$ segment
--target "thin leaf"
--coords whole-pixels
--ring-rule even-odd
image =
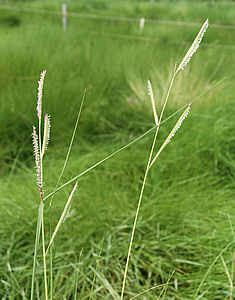
[[[50,202],[50,207],[52,204],[52,203],[55,193],[56,190],[57,192],[58,186],[59,184],[63,174],[66,167],[71,150],[74,140],[77,129],[81,114],[85,98],[86,92],[86,90],[84,90],[84,91],[81,103],[78,114],[74,128],[70,143],[65,160],[61,173],[58,179],[57,183],[55,187],[54,192],[52,192],[52,198]]]
[[[104,232],[103,238],[101,242],[101,244],[99,254],[97,260],[96,267],[92,283],[91,292],[90,290],[89,300],[91,299],[93,291],[94,283],[95,283],[96,275],[98,271],[99,263],[101,255],[102,250],[103,248],[103,244],[105,236],[105,234]]]
[[[93,272],[95,272],[97,277],[101,280],[105,288],[107,289],[114,300],[120,300],[120,296],[117,293],[113,288],[109,282],[105,277],[103,274],[99,274],[91,265],[90,268]]]
[[[34,255],[33,268],[32,275],[31,292],[31,300],[35,299],[34,298],[34,286],[35,278],[36,266],[37,254],[39,241],[40,235],[41,226],[42,218],[42,206],[40,202],[38,213],[37,227],[36,231],[35,246]]]
[[[203,284],[204,284],[204,282],[207,277],[215,264],[224,252],[232,245],[233,245],[234,242],[230,242],[232,243],[229,243],[226,247],[222,249],[220,253],[218,254],[214,260],[210,265],[207,271],[203,277],[200,284],[199,285],[196,291],[193,299],[198,299],[197,297]]]

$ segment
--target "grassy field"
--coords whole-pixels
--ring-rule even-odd
[[[37,81],[42,70],[47,69],[43,95],[43,109],[51,115],[51,138],[45,161],[44,171],[45,193],[49,194],[55,186],[65,158],[84,90],[87,89],[84,107],[70,158],[61,183],[65,182],[139,136],[154,126],[146,79],[151,79],[158,107],[162,105],[176,61],[180,62],[207,16],[211,24],[199,49],[184,71],[176,79],[163,120],[225,77],[224,81],[196,101],[182,127],[161,155],[149,174],[136,231],[127,279],[125,299],[130,299],[141,292],[166,282],[174,271],[166,291],[162,292],[162,287],[148,291],[136,299],[195,299],[230,299],[233,279],[235,239],[233,229],[235,225],[234,180],[235,154],[234,62],[235,5],[231,2],[212,3],[208,2],[190,3],[183,2],[157,3],[153,6],[148,2],[94,1],[72,1],[68,8],[69,13],[85,14],[87,16],[69,15],[67,32],[63,32],[61,15],[46,14],[44,10],[61,11],[61,1],[18,1],[14,6],[4,1],[0,6],[0,92],[0,232],[1,236],[0,285],[0,299],[29,299],[39,196],[36,181],[31,137],[32,125],[36,125]],[[69,217],[60,229],[56,243],[56,251],[54,267],[54,299],[74,299],[76,284],[78,293],[77,299],[88,299],[98,261],[98,269],[91,299],[118,299],[115,293],[120,293],[130,237],[140,190],[153,137],[151,133],[78,179],[78,191],[74,199]],[[71,184],[56,195],[53,205],[53,227],[56,225],[71,190]],[[39,250],[36,281],[35,299],[44,299],[42,255]],[[178,119],[179,114],[165,123],[160,129],[158,143],[159,147]],[[46,241],[49,242],[49,208],[46,200],[45,213]],[[144,30],[139,30],[139,20],[143,16],[146,20]],[[132,18],[127,20],[117,20],[117,17]],[[30,10],[22,11],[26,7]]]

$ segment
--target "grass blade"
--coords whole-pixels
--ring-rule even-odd
[[[216,257],[209,267],[207,271],[203,277],[200,284],[199,285],[196,291],[193,299],[196,299],[199,293],[201,288],[205,281],[205,280],[209,274],[215,264],[222,255],[234,242],[234,241],[230,243],[226,246],[226,247],[221,250],[221,251]]]
[[[35,244],[34,257],[33,266],[32,275],[31,292],[31,300],[35,299],[34,298],[34,284],[35,280],[36,264],[37,256],[38,246],[39,242],[40,234],[42,219],[42,206],[40,202],[38,213],[37,227],[36,232]]]
[[[97,277],[101,280],[105,288],[107,289],[114,300],[120,300],[120,297],[109,282],[105,277],[103,274],[99,274],[91,265],[90,268],[93,272],[95,272]]]
[[[57,191],[59,184],[63,174],[66,167],[71,150],[74,140],[77,129],[81,114],[85,98],[86,92],[86,90],[84,90],[84,91],[81,104],[79,110],[78,114],[74,128],[70,143],[68,150],[63,167],[60,175],[56,185],[53,193],[52,194],[52,198],[50,202],[50,207],[52,204],[52,203],[55,193],[55,191]],[[45,201],[45,198],[44,199]]]
[[[98,271],[99,263],[101,255],[101,254],[103,247],[104,240],[105,236],[105,232],[103,238],[104,239],[102,239],[100,248],[99,255],[97,259],[96,267],[92,283],[92,285],[90,293],[89,300],[91,299],[93,291],[94,283],[95,283],[96,275]]]
[[[52,237],[52,204],[55,194],[55,192],[58,188],[60,181],[62,177],[67,164],[68,160],[71,150],[74,140],[78,125],[80,119],[83,106],[85,98],[86,92],[86,90],[85,89],[83,95],[79,110],[74,128],[70,143],[65,160],[59,177],[55,187],[54,190],[50,203],[50,210],[49,208],[50,214],[50,241]],[[53,259],[52,246],[50,249],[50,296],[51,300],[53,299]]]
[[[42,241],[43,257],[44,274],[44,278],[45,294],[45,299],[48,300],[48,296],[47,281],[47,275],[46,260],[45,249],[45,245],[44,228],[44,221],[43,217],[44,213],[44,206],[43,202],[41,202],[42,212],[41,222],[42,228]]]

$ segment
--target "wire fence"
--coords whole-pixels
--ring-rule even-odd
[[[118,16],[111,16],[92,14],[86,14],[74,12],[66,12],[67,17],[78,18],[82,19],[105,20],[121,22],[125,22],[140,23],[141,18],[126,17]],[[84,30],[79,31],[87,34],[106,37],[133,40],[143,41],[148,42],[155,42],[163,40],[158,38],[130,35],[116,33],[92,31]],[[0,5],[0,9],[5,10],[19,12],[31,13],[52,15],[57,16],[62,16],[62,11],[56,11],[40,9],[36,9],[23,7],[16,7],[5,5]],[[145,23],[160,25],[175,26],[201,27],[201,23],[190,22],[176,21],[163,20],[149,19],[144,19]],[[203,43],[203,47],[209,47],[233,50],[235,49],[235,45],[229,45],[213,43]],[[225,30],[235,30],[235,26],[231,25],[217,24],[210,24],[210,28]],[[167,42],[177,44],[190,44],[190,42],[182,40],[177,40],[167,39]]]
[[[90,31],[84,30],[80,30],[80,33],[85,33],[83,34],[89,35],[100,36],[110,38],[116,38],[129,40],[133,40],[147,42],[158,42],[164,40],[160,38],[147,37],[141,36],[128,35],[115,33],[107,32]],[[231,50],[235,50],[235,46],[231,45],[218,44],[212,43],[206,43],[204,41],[201,47],[212,48],[217,48]],[[177,40],[167,39],[166,42],[167,43],[182,45],[190,45],[193,43],[188,41],[182,40]]]
[[[74,12],[66,12],[69,17],[81,18],[86,19],[107,20],[111,21],[128,22],[140,23],[140,18],[129,17],[115,16],[100,15],[94,14],[86,14]],[[13,11],[24,12],[32,13],[45,14],[59,16],[63,15],[61,11],[55,11],[49,10],[37,9],[22,7],[15,7],[4,5],[0,5],[0,9]],[[162,25],[183,26],[196,27],[200,27],[201,23],[190,22],[176,21],[163,20],[149,19],[145,19],[146,23]],[[213,28],[229,30],[235,30],[235,26],[231,25],[217,24],[210,24],[210,27]]]

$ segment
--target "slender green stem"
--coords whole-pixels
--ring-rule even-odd
[[[44,206],[43,202],[41,202],[42,210],[42,240],[43,252],[43,256],[44,272],[44,277],[45,293],[45,299],[48,300],[48,296],[47,281],[47,274],[46,263],[45,246],[44,229],[44,221],[43,217],[44,211]]]
[[[129,247],[128,252],[126,263],[123,280],[121,295],[121,300],[123,299],[125,287],[126,280],[129,263],[132,246],[135,232],[137,222],[140,208],[141,203],[144,190],[147,177],[148,173],[149,165],[151,161],[152,155],[154,148],[157,136],[158,130],[156,130],[156,131],[151,149],[148,161],[147,166],[144,177],[141,190],[137,207],[136,212],[135,218],[132,231]]]
[[[31,300],[34,300],[34,286],[35,278],[36,268],[37,254],[39,241],[41,228],[42,214],[42,207],[40,202],[38,213],[37,227],[36,231],[35,246],[34,255],[33,268],[32,275],[31,292]]]
[[[153,153],[155,146],[161,122],[165,108],[171,91],[175,76],[175,74],[174,74],[171,81],[164,103],[159,119],[159,124],[157,127],[155,135],[153,141],[146,169],[142,185],[138,203],[134,222],[130,241],[126,263],[123,280],[121,295],[121,300],[123,299],[124,295],[125,286],[129,263],[131,251],[137,222],[141,203],[147,178],[148,172],[149,171]]]
[[[173,271],[170,275],[168,279],[166,284],[164,286],[157,299],[158,300],[162,299],[163,300],[165,297],[166,292],[169,284],[172,277],[175,272],[175,270],[173,270]],[[164,292],[163,298],[161,298],[161,296]]]
[[[50,296],[51,300],[53,300],[53,247],[51,247],[50,250]],[[51,204],[49,209],[50,213],[50,238],[51,240],[52,232],[52,209]]]
[[[174,75],[172,77],[169,88],[168,89],[168,90],[165,101],[164,102],[163,109],[162,107],[161,113],[159,119],[159,123],[160,125],[163,115],[163,114],[165,110],[166,105],[168,101],[169,97],[172,87],[175,77],[176,74],[174,72]]]
[[[234,275],[235,259],[235,249],[233,252],[232,264],[231,269],[231,278],[230,293],[230,298],[228,299],[232,300],[233,298],[233,292],[234,288],[233,283],[234,279]]]

